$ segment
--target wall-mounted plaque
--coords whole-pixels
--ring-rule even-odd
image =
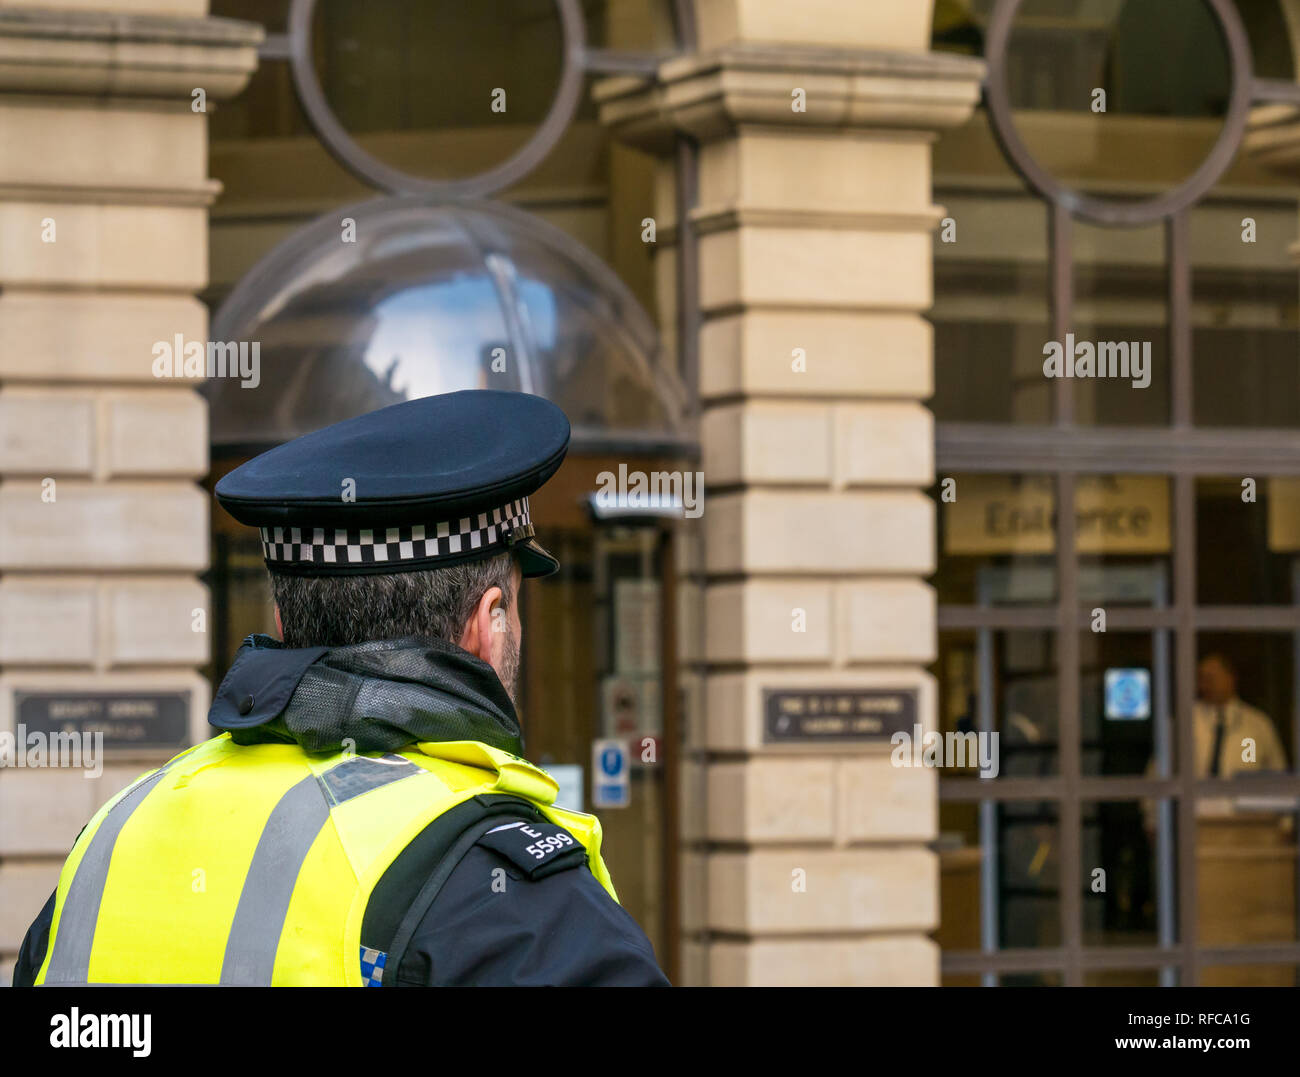
[[[763,692],[764,714],[764,742],[882,741],[886,743],[895,732],[904,731],[911,735],[917,720],[917,690],[913,688],[883,689],[768,689]]]
[[[185,747],[189,742],[190,691],[129,692],[59,691],[19,691],[14,696],[15,722],[28,733],[55,734],[91,734],[102,732],[104,749],[148,749]]]

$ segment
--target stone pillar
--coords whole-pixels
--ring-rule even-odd
[[[208,660],[207,593],[195,575],[208,568],[208,498],[196,483],[208,470],[207,414],[194,380],[154,377],[155,344],[207,341],[207,311],[195,296],[207,283],[207,209],[219,187],[207,177],[206,107],[241,90],[256,65],[260,27],[207,17],[207,0],[81,0],[0,10],[0,512],[0,735],[22,739],[24,722],[109,730],[114,749],[98,779],[75,767],[0,766],[0,983],[7,984],[26,927],[52,890],[69,847],[96,807],[139,773],[206,735],[207,682],[196,670]]]
[[[681,131],[699,142],[698,204],[690,216],[699,238],[701,440],[706,488],[701,564],[693,566],[703,593],[703,626],[684,658],[697,663],[698,690],[687,692],[688,759],[683,768],[684,982],[725,985],[936,984],[939,964],[932,932],[938,918],[937,787],[933,770],[892,766],[887,735],[880,739],[823,740],[783,736],[766,718],[768,707],[887,707],[914,699],[918,723],[934,728],[935,686],[925,667],[935,658],[934,507],[925,490],[933,482],[932,331],[923,314],[932,303],[931,233],[943,214],[931,201],[930,146],[938,130],[967,120],[979,95],[980,61],[929,52],[929,0],[800,0],[698,0],[699,53],[666,61],[653,82],[614,78],[597,87],[602,119],[618,136],[663,156],[658,193],[660,307],[675,318],[671,141]]]

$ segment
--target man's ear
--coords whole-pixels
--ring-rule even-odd
[[[462,648],[490,665],[494,665],[493,647],[496,635],[493,630],[493,611],[502,601],[504,596],[501,587],[491,587],[482,595],[466,625],[459,643]]]
[[[281,641],[283,641],[284,634],[282,625],[282,621],[280,611],[277,604],[274,607],[274,616],[276,631]]]

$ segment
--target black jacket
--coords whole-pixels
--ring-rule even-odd
[[[610,897],[587,868],[584,854],[550,856],[542,870],[517,848],[507,824],[543,825],[525,801],[498,805],[504,829],[481,836],[459,862],[419,920],[397,969],[384,971],[384,986],[516,985],[668,986],[647,938],[629,914]],[[399,750],[420,741],[475,739],[518,755],[522,749],[519,726],[509,698],[492,668],[456,646],[429,640],[388,641],[342,648],[290,650],[263,635],[247,639],[215,697],[209,721],[240,743],[297,742],[310,751],[337,751],[349,740],[356,752]],[[406,848],[376,887],[363,923],[363,945],[370,926],[396,925],[409,910],[421,882],[434,872],[441,857],[418,838]],[[55,900],[53,893],[25,937],[13,975],[14,986],[30,986],[44,959]]]

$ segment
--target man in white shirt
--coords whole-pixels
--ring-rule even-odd
[[[1230,778],[1238,774],[1286,770],[1288,763],[1273,723],[1266,714],[1242,701],[1236,694],[1237,674],[1232,661],[1220,652],[1211,652],[1202,657],[1197,668],[1198,699],[1193,715],[1195,778]],[[1155,802],[1144,797],[1141,806],[1144,826],[1149,838],[1153,835],[1156,823]],[[1156,776],[1155,762],[1152,758],[1146,769],[1147,777]]]
[[[1287,759],[1273,723],[1267,715],[1243,702],[1237,695],[1237,673],[1231,661],[1219,652],[1204,655],[1197,666],[1198,701],[1194,711],[1195,774],[1197,778],[1229,778],[1241,772],[1283,771],[1287,769]]]

